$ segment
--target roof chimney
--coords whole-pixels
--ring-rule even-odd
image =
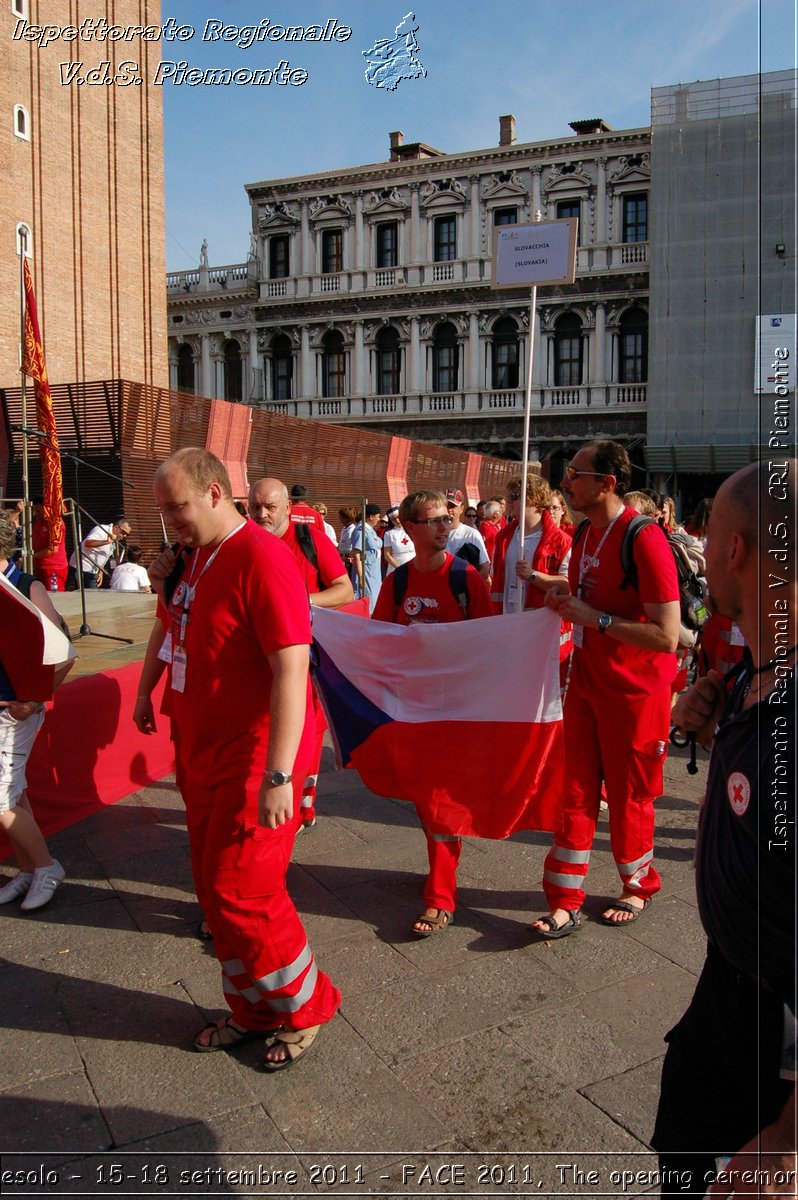
[[[499,120],[500,124],[500,137],[499,146],[506,146],[513,145],[516,141],[516,119],[512,114],[508,115],[500,116]]]
[[[402,131],[393,131],[389,133],[390,141],[390,161],[398,161],[400,157],[399,150],[403,143],[404,135]]]

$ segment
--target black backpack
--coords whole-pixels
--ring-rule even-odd
[[[470,618],[467,573],[468,563],[462,558],[455,556],[452,560],[448,576],[449,586],[458,604],[462,609],[466,620]],[[395,607],[398,609],[406,592],[408,584],[408,565],[407,561],[393,571],[393,591]]]
[[[705,587],[695,572],[684,547],[670,536],[653,518],[638,513],[628,524],[624,532],[620,550],[623,573],[622,590],[631,585],[637,590],[639,584],[637,567],[633,555],[634,542],[644,527],[656,524],[662,531],[672,552],[677,571],[680,605],[680,621],[692,633],[699,633],[710,615],[704,599]],[[575,532],[572,545],[574,551],[590,523],[586,518],[580,523]]]

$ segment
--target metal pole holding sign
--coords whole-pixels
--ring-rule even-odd
[[[523,434],[521,489],[519,521],[519,562],[522,557],[525,531],[526,487],[529,464],[529,438],[530,434],[537,286],[572,284],[575,278],[578,221],[575,217],[547,222],[537,221],[530,225],[507,225],[497,227],[494,234],[494,249],[491,288],[496,289],[518,288],[531,284],[527,381]],[[523,610],[525,588],[519,588],[519,611]]]

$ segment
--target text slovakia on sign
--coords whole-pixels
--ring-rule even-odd
[[[499,225],[494,232],[493,272],[491,285],[493,289],[572,283],[575,277],[577,229],[578,222],[576,217],[524,225]]]

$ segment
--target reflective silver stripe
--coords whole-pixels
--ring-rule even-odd
[[[257,989],[251,986],[244,988],[237,988],[227,976],[223,976],[223,993],[238,996],[245,999],[250,1003],[257,1004],[261,1002],[262,998]]]
[[[291,963],[262,978],[254,980],[255,986],[262,992],[269,993],[287,986],[296,980],[312,959],[312,954],[307,942],[299,956]]]
[[[632,875],[643,866],[649,864],[653,859],[653,849],[636,860],[628,863],[620,862],[616,860],[616,865],[619,872],[624,875]]]
[[[306,776],[304,787],[306,788],[315,787],[317,783],[318,779],[318,775],[316,774]]]
[[[314,807],[314,798],[311,796],[302,795],[300,807],[303,809],[310,809]]]
[[[433,841],[443,843],[458,843],[462,840],[458,836],[434,834],[427,834]]]
[[[565,848],[555,843],[550,853],[552,858],[562,862],[577,864],[587,864],[590,860],[591,850],[577,850]]]
[[[580,874],[563,874],[545,870],[543,878],[547,882],[560,886],[570,888],[579,888],[584,881],[584,876]]]
[[[318,973],[318,969],[314,961],[309,969],[303,985],[297,993],[292,996],[269,999],[269,1004],[272,1009],[281,1012],[294,1012],[301,1008],[311,997],[315,989]]]
[[[222,970],[225,974],[230,976],[246,974],[246,971],[243,964],[240,960],[228,960],[221,963]]]

